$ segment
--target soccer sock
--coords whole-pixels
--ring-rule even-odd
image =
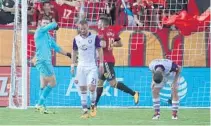
[[[99,101],[103,91],[103,87],[97,87],[97,97],[95,103],[95,105],[96,107]]]
[[[172,101],[172,115],[176,115],[178,110],[179,105],[179,101]]]
[[[43,92],[43,89],[45,88],[40,88],[39,92],[39,96],[40,98]]]
[[[155,113],[161,114],[160,113],[160,98],[159,98],[154,99],[153,97],[153,105]]]
[[[43,93],[44,88],[40,88],[39,95],[39,99],[40,99]],[[45,107],[45,103],[43,103],[44,108]]]
[[[121,82],[118,82],[116,86],[116,88],[126,93],[128,93],[133,96],[135,95],[135,92],[131,89],[125,85]]]
[[[44,105],[45,100],[50,93],[52,89],[53,88],[49,85],[47,85],[44,89],[42,95],[41,94],[40,98],[38,102],[38,105]]]
[[[81,104],[84,112],[88,111],[87,106],[87,91],[81,91]]]
[[[96,97],[96,91],[92,92],[90,92],[91,105],[95,105]]]

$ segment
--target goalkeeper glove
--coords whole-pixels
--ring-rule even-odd
[[[68,52],[66,55],[67,56],[71,59],[71,53]]]
[[[54,28],[54,30],[58,30],[59,28],[58,24],[57,27]]]

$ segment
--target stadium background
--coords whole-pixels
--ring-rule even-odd
[[[181,92],[184,91],[181,95],[182,98],[181,105],[189,107],[209,107],[210,105],[210,56],[210,41],[209,33],[205,32],[198,32],[188,36],[183,36],[178,33],[178,31],[171,31],[165,28],[161,30],[157,29],[152,31],[146,29],[142,30],[139,28],[133,28],[123,27],[119,32],[124,46],[123,49],[118,50],[114,50],[115,56],[120,58],[116,58],[116,62],[117,78],[128,84],[128,86],[140,91],[141,95],[140,106],[152,106],[150,90],[150,84],[145,82],[150,82],[151,77],[149,71],[146,67],[151,60],[155,58],[164,58],[165,55],[172,56],[172,59],[178,63],[184,66],[182,74],[184,80],[181,84],[187,83],[187,86],[182,87]],[[68,95],[68,88],[72,78],[69,72],[70,61],[66,58],[58,54],[57,54],[52,57],[55,68],[58,84],[59,83],[55,90],[51,95],[50,99],[47,105],[60,106],[79,106],[79,98],[73,87],[73,88]],[[11,61],[10,57],[12,52],[13,30],[11,26],[1,26],[0,29],[1,46],[0,55],[0,80],[1,84],[0,97],[0,106],[8,106],[8,93],[10,81],[10,74],[8,74],[10,70]],[[116,93],[114,89],[109,89],[110,96],[104,96],[99,105],[106,106],[133,106],[132,100],[125,100],[126,94]],[[60,28],[56,35],[57,42],[66,50],[71,50],[72,46],[71,44],[73,37],[77,34],[77,30],[73,28]],[[37,99],[38,86],[39,84],[38,79],[39,75],[33,66],[30,70],[30,74],[31,78],[29,84],[30,89],[29,92],[29,106],[34,105]],[[199,0],[192,3],[190,11],[194,13],[203,13],[207,5],[199,4]],[[33,33],[35,29],[31,27],[28,34],[28,47],[31,51],[28,51],[29,59],[33,57]],[[193,42],[199,40],[203,43],[201,47]],[[93,33],[95,33],[95,27],[91,27]],[[56,100],[52,102],[52,97],[56,98]],[[194,52],[195,50],[199,50],[201,52]],[[117,98],[121,101],[122,102],[117,102]],[[165,101],[162,104],[168,105]],[[200,57],[195,54],[200,53]],[[163,91],[164,94],[168,92]],[[195,48],[192,51],[191,48]],[[163,97],[169,97],[168,95]]]

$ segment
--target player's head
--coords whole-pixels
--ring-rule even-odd
[[[43,2],[43,7],[44,11],[50,11],[51,9],[51,5],[49,1],[45,1],[47,2]]]
[[[51,19],[48,17],[45,16],[41,19],[40,26],[43,27],[47,25],[51,22]]]
[[[158,67],[155,71],[153,75],[153,80],[156,84],[160,84],[163,80],[164,76],[163,78],[163,72],[162,68]]]
[[[79,29],[79,32],[81,36],[87,36],[89,32],[89,28],[88,23],[85,19],[83,20],[81,20],[79,24],[79,28],[78,26]]]
[[[98,22],[98,28],[101,29],[110,25],[110,19],[108,17],[102,16],[101,16]]]

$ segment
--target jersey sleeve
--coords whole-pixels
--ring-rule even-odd
[[[150,61],[149,67],[150,71],[154,71],[154,65],[153,64],[155,63],[151,62]]]
[[[61,47],[59,47],[55,41],[56,40],[52,38],[51,43],[50,45],[53,50],[54,48],[54,51],[59,52],[61,51]]]
[[[40,28],[40,32],[47,32],[51,30],[53,30],[57,27],[57,23],[55,22],[51,22],[53,23],[49,23],[47,26],[43,27]]]
[[[95,42],[95,46],[96,48],[100,48],[101,47],[100,42],[100,38],[97,36],[96,35]]]
[[[75,38],[74,37],[73,44],[73,50],[76,51],[78,50],[78,46],[77,46]]]

